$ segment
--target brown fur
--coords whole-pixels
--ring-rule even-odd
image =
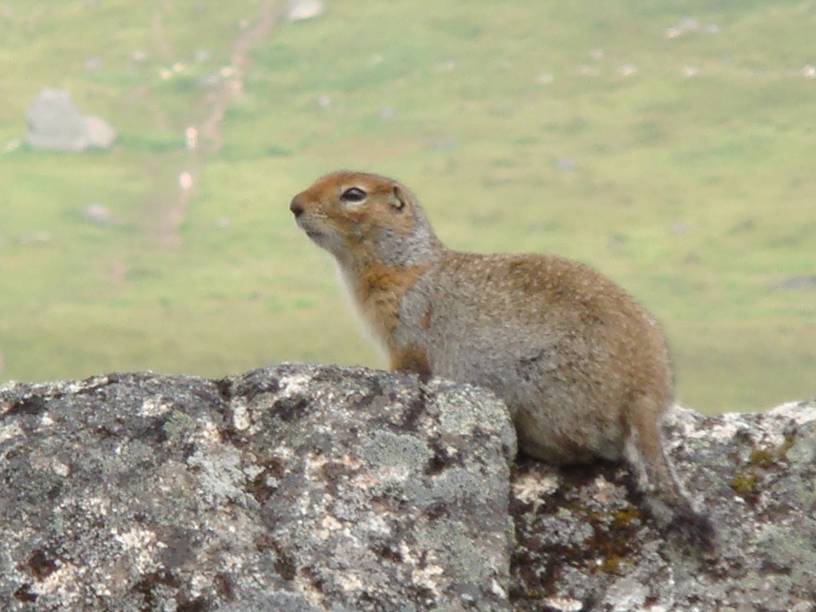
[[[366,173],[337,172],[318,179],[310,188],[294,197],[290,206],[299,224],[315,242],[335,256],[357,306],[389,353],[391,369],[445,377],[489,387],[505,400],[516,425],[521,450],[531,456],[554,463],[575,463],[599,458],[628,460],[638,475],[642,489],[660,501],[653,512],[665,523],[682,520],[710,534],[710,525],[694,511],[674,476],[663,449],[659,422],[672,400],[672,378],[668,352],[662,333],[650,315],[622,289],[587,266],[549,255],[482,255],[449,251],[438,241],[421,207],[409,190],[394,180]]]
[[[418,277],[428,266],[418,266],[403,270],[397,270],[373,262],[368,269],[361,271],[359,282],[353,286],[354,297],[377,334],[385,339],[393,360],[397,359],[397,355],[401,353],[393,344],[391,340],[398,321],[398,314],[402,298],[406,291],[414,285]]]
[[[431,325],[433,312],[433,306],[429,303],[426,309],[420,322],[421,327],[425,330],[429,329]]]
[[[423,376],[430,376],[432,373],[427,354],[421,348],[414,346],[410,346],[400,351],[392,351],[390,358],[390,366],[391,370],[417,373]]]

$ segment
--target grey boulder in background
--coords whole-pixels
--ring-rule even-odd
[[[116,139],[116,134],[109,124],[99,117],[81,115],[75,106],[68,92],[60,90],[44,89],[37,96],[30,107],[26,116],[28,129],[25,140],[32,149],[72,152],[81,152],[90,149],[108,149]]]

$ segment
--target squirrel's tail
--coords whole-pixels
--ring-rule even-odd
[[[651,513],[660,526],[665,529],[679,529],[694,542],[709,548],[714,546],[716,532],[710,520],[694,507],[689,496],[679,482],[664,450],[659,422],[656,416],[662,412],[661,406],[652,405],[654,400],[642,395],[631,408],[630,412],[629,427],[624,451],[626,459],[635,471],[639,488]]]

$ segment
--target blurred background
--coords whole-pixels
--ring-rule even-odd
[[[588,263],[623,285],[657,315],[668,333],[676,364],[679,400],[705,412],[759,409],[816,395],[816,1],[633,0],[614,2],[562,2],[287,0],[0,0],[0,381],[82,377],[107,371],[144,369],[218,376],[285,360],[383,366],[347,310],[331,261],[296,229],[288,209],[289,199],[319,175],[338,168],[369,170],[398,177],[418,194],[446,245],[461,250],[553,252]]]

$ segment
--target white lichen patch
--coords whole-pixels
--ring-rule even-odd
[[[98,497],[89,497],[82,500],[82,505],[85,510],[96,516],[107,516],[110,502],[110,500]]]
[[[667,448],[672,449],[682,444],[682,440],[689,438],[697,438],[704,437],[699,433],[706,430],[699,427],[697,422],[702,416],[692,410],[676,404],[671,407],[666,413],[663,419],[664,424],[669,426],[677,430],[677,435],[664,439]]]
[[[802,402],[790,402],[779,406],[769,411],[767,415],[791,420],[798,425],[803,425],[811,422],[816,421],[816,407]]]
[[[63,394],[75,394],[81,391],[95,387],[102,386],[109,383],[109,380],[107,376],[96,376],[87,380],[73,381],[65,384]]]
[[[293,448],[284,444],[282,444],[275,449],[275,457],[280,460],[284,464],[294,459],[296,455]]]
[[[413,583],[428,589],[437,597],[440,595],[440,582],[439,577],[444,574],[444,568],[436,564],[429,563],[423,567],[417,567],[412,570],[411,577]]]
[[[363,582],[360,577],[353,573],[349,572],[345,572],[338,575],[337,580],[338,585],[345,591],[358,591],[363,589]]]
[[[221,559],[222,567],[229,572],[236,574],[245,566],[245,559],[239,555],[236,554],[224,553]]]
[[[310,493],[308,491],[304,491],[299,497],[297,503],[297,511],[300,516],[304,516],[309,515],[313,504]],[[322,498],[318,504],[323,509],[325,506],[327,496]]]
[[[583,609],[584,606],[582,602],[568,597],[549,597],[542,602],[548,606],[548,607],[565,612],[577,612]]]
[[[494,579],[491,582],[491,591],[501,600],[506,600],[507,594],[504,588]]]
[[[217,426],[209,419],[203,418],[198,420],[199,428],[195,436],[197,440],[203,443],[216,444],[221,444],[221,435]]]
[[[305,598],[308,603],[317,609],[327,609],[325,602],[325,595],[318,589],[313,580],[304,577],[302,573],[298,573],[295,577],[294,584],[298,592]]]
[[[197,597],[207,590],[212,583],[212,579],[202,574],[196,573],[190,578],[190,589],[192,597]]]
[[[376,471],[376,475],[380,482],[385,482],[389,481],[394,482],[401,482],[407,480],[411,472],[409,465],[393,465],[391,466],[383,466]]]
[[[322,454],[311,453],[305,457],[305,466],[307,478],[311,480],[319,477],[321,469],[328,463],[328,459]]]
[[[342,524],[336,519],[332,516],[327,514],[321,521],[321,527],[326,530],[330,531],[334,531],[338,530],[342,528]]]
[[[54,424],[54,420],[50,416],[48,413],[44,413],[40,418],[40,427],[44,428],[48,428]]]
[[[111,597],[113,594],[112,590],[110,589],[108,585],[113,578],[110,574],[106,574],[101,577],[102,582],[97,582],[90,586],[91,591],[98,597],[103,598],[107,597]]]
[[[232,423],[234,428],[239,431],[245,431],[250,427],[251,421],[245,400],[242,397],[240,400],[231,402],[232,414]]]
[[[367,490],[379,484],[380,481],[367,472],[360,472],[351,479],[351,484],[358,489]]]
[[[154,570],[159,564],[155,557],[157,549],[166,548],[166,544],[157,540],[155,533],[149,530],[136,527],[132,527],[128,532],[120,533],[116,530],[112,530],[112,534],[114,538],[122,547],[126,551],[131,553],[134,565],[140,573]]]
[[[352,470],[356,470],[362,467],[362,462],[356,457],[349,454],[345,454],[339,459],[339,463],[341,463]]]
[[[81,584],[78,567],[70,563],[66,563],[59,567],[42,581],[34,584],[33,591],[39,595],[44,595],[54,593],[61,593],[63,601],[73,599],[72,594],[77,594],[80,583]],[[54,562],[59,565],[59,561]]]
[[[533,504],[535,512],[546,497],[555,492],[559,486],[559,478],[555,470],[546,466],[541,466],[541,468],[536,467],[529,472],[517,478],[512,484],[513,492],[515,497],[524,503],[528,503]]]
[[[256,464],[247,464],[242,469],[243,473],[247,476],[248,479],[253,479],[265,469]]]
[[[145,399],[139,409],[139,414],[144,417],[154,417],[162,415],[172,408],[172,403],[165,401],[162,396],[156,396]]]
[[[709,439],[713,439],[717,441],[726,441],[732,439],[739,431],[752,429],[752,426],[745,421],[740,414],[726,414],[722,415],[721,421],[714,424],[707,429],[701,428],[693,428],[686,432],[686,438]]]
[[[385,537],[389,536],[393,533],[391,527],[381,514],[374,514],[367,517],[365,521],[365,525],[366,529],[369,533]]]
[[[405,541],[400,541],[399,546],[400,553],[403,560],[406,564],[412,565],[416,565],[418,559],[412,554],[412,550]]]
[[[17,381],[12,380],[8,382],[0,385],[0,392],[9,392],[15,389],[20,383]],[[0,407],[0,414],[3,414],[6,410],[10,408],[10,404],[6,404],[1,406]]]
[[[414,554],[415,549],[411,547],[404,541],[400,541],[398,546],[403,563],[407,566],[411,567],[411,579],[413,583],[425,587],[438,596],[440,592],[438,576],[441,576],[444,572],[444,568],[435,563],[437,557],[432,550],[427,551],[427,555],[423,556],[423,563],[420,565],[418,556]]]
[[[595,496],[596,500],[604,504],[608,503],[619,496],[619,487],[618,487],[604,478],[604,476],[600,475],[594,480],[594,485],[597,491]]]
[[[52,471],[63,478],[68,476],[70,472],[69,466],[55,459],[53,459],[51,465]]]
[[[311,380],[310,375],[300,374],[294,374],[292,375],[285,376],[280,379],[281,395],[285,397],[303,393],[307,390],[308,384]]]
[[[0,427],[0,443],[4,442],[12,438],[24,435],[23,431],[17,423],[12,423],[11,425],[7,425]]]
[[[607,591],[607,598],[612,599],[615,603],[613,610],[616,612],[624,612],[632,610],[642,610],[649,593],[648,587],[632,577],[627,577],[612,584]]]

